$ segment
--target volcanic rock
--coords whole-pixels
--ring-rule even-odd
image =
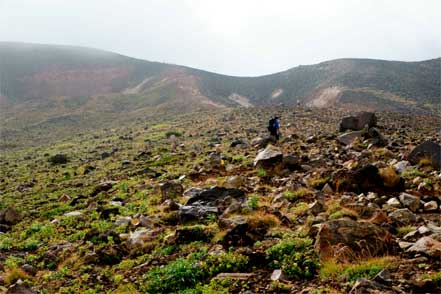
[[[426,141],[421,144],[415,147],[412,151],[408,156],[408,158],[407,158],[409,162],[415,165],[419,163],[423,159],[428,159],[435,168],[441,168],[441,146],[438,144],[434,142],[430,141]]]
[[[341,219],[327,221],[326,223],[322,224],[316,238],[315,247],[318,254],[323,258],[330,256],[333,256],[336,246],[346,246],[350,251],[357,252],[357,255],[369,255],[374,256],[386,253],[390,245],[387,240],[389,233],[378,226],[369,222],[359,222],[352,220]]]
[[[377,120],[375,113],[369,112],[361,112],[353,116],[343,117],[340,123],[340,131],[351,130],[360,130],[364,129],[366,125],[370,128],[376,126]]]
[[[283,155],[281,151],[277,148],[271,145],[268,145],[263,151],[259,152],[257,156],[254,161],[254,166],[257,167],[265,167],[263,168],[271,167],[281,162],[283,157]]]

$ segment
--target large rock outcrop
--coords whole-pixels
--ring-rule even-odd
[[[315,247],[321,258],[325,258],[337,255],[342,252],[347,256],[375,256],[387,253],[391,247],[391,243],[389,240],[390,234],[380,227],[370,222],[359,222],[347,219],[337,219],[328,221],[321,225],[316,237]]]

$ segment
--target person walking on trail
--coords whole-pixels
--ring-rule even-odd
[[[274,116],[276,117],[270,119],[269,121],[268,130],[269,131],[271,136],[277,141],[279,140],[280,133],[279,132],[280,126],[279,122],[279,118],[278,116]]]

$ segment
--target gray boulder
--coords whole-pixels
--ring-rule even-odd
[[[244,203],[246,200],[246,195],[242,190],[231,188],[219,187],[215,186],[210,188],[199,190],[194,190],[190,197],[185,204],[179,208],[179,217],[181,222],[184,223],[193,220],[201,220],[211,214],[217,216],[221,215],[233,202]]]
[[[366,125],[370,128],[376,126],[377,120],[375,113],[369,112],[361,112],[353,116],[343,117],[340,123],[340,131],[351,130],[360,130],[364,129]]]
[[[328,221],[321,225],[316,237],[315,248],[322,258],[326,258],[334,255],[336,250],[342,246],[346,246],[352,253],[356,252],[360,256],[366,255],[373,256],[380,255],[387,252],[390,248],[391,245],[388,240],[389,233],[377,225],[370,222],[359,222],[347,219],[337,219]]]
[[[341,144],[344,145],[349,145],[353,143],[357,138],[363,138],[363,137],[365,133],[364,131],[354,131],[352,132],[346,133],[339,136],[335,139]]]
[[[440,258],[441,256],[441,242],[438,241],[428,236],[421,238],[406,251],[408,252],[421,253],[427,255],[431,257]]]
[[[254,166],[257,167],[270,167],[275,165],[281,162],[283,158],[283,155],[281,151],[277,148],[271,145],[268,145],[265,149],[258,153],[258,154],[254,161]]]
[[[416,212],[418,209],[420,205],[420,198],[416,196],[406,193],[405,194],[404,192],[399,195],[399,198],[401,202],[404,206],[405,207],[409,208],[412,212]]]
[[[400,225],[408,225],[412,224],[416,222],[416,217],[409,209],[405,208],[403,209],[398,209],[390,213],[389,216],[394,222]]]

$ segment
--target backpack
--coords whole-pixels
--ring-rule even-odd
[[[273,132],[275,129],[274,125],[275,123],[275,119],[273,118],[271,118],[268,123],[268,130],[269,132]]]

